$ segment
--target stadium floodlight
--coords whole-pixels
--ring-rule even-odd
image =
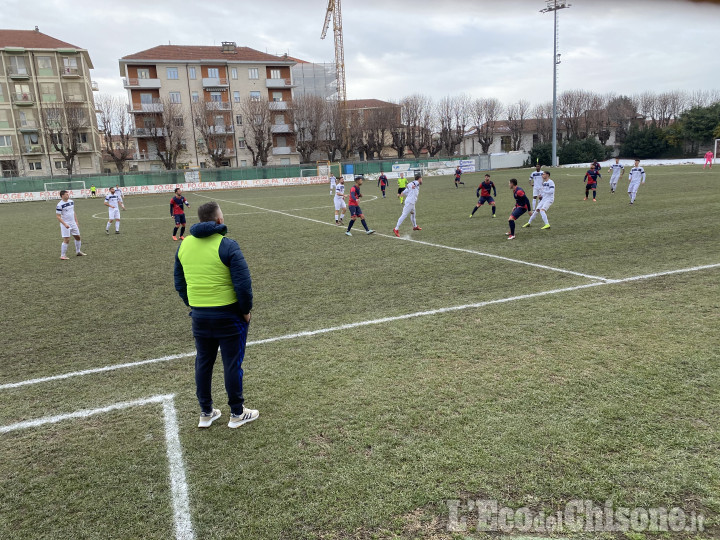
[[[560,62],[560,55],[557,51],[558,45],[558,10],[571,7],[571,4],[562,0],[546,0],[546,7],[539,12],[544,13],[553,12],[554,16],[554,41],[553,64],[553,108],[552,131],[552,166],[557,166],[557,66]]]

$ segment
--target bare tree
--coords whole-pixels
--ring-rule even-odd
[[[370,144],[368,148],[369,152],[376,154],[380,160],[384,149],[388,144],[388,140],[392,140],[391,134],[396,125],[399,124],[399,107],[395,106],[386,106],[368,111],[369,115],[365,118],[365,128],[369,133],[369,138]]]
[[[639,113],[644,117],[646,121],[650,118],[652,125],[657,125],[658,115],[658,97],[653,91],[645,91],[637,96],[639,105]]]
[[[233,141],[232,136],[234,134],[233,113],[230,102],[197,101],[191,104],[191,113],[193,117],[195,128],[199,136],[198,145],[198,151],[208,155],[214,167],[221,167],[233,150],[232,145]]]
[[[625,96],[608,96],[608,102],[606,108],[609,124],[615,126],[616,132],[615,143],[622,143],[637,115],[637,104],[631,97]]]
[[[586,131],[588,135],[594,135],[604,146],[610,138],[610,122],[607,107],[607,97],[590,91],[588,98],[588,107],[585,114],[585,121]]]
[[[119,173],[124,172],[125,162],[132,158],[133,149],[130,145],[133,133],[133,125],[126,101],[108,94],[102,94],[95,98],[98,122],[98,126],[105,143],[105,152],[113,161]]]
[[[255,99],[249,96],[240,103],[240,110],[245,120],[243,123],[243,132],[246,145],[252,156],[253,166],[261,165],[266,166],[269,160],[269,156],[273,141],[272,136],[272,131],[271,112],[269,102]]]
[[[669,92],[669,107],[668,114],[671,120],[674,121],[678,119],[683,112],[687,109],[688,101],[688,96],[684,91],[677,90]]]
[[[419,94],[414,95],[406,97],[401,100],[401,117],[406,129],[406,140],[408,149],[412,152],[415,158],[419,158],[428,138],[424,132],[426,128],[425,126],[431,116],[429,109],[433,106],[429,97]]]
[[[536,121],[536,132],[538,140],[541,143],[550,142],[552,138],[552,102],[548,102],[534,107],[532,113]]]
[[[145,112],[141,115],[136,115],[136,120],[140,119],[148,139],[151,143],[155,155],[149,155],[151,159],[157,156],[162,162],[164,167],[168,170],[177,170],[178,157],[185,151],[186,145],[187,125],[186,112],[181,103],[174,102],[167,98],[161,98],[143,106]]]
[[[490,148],[494,141],[494,134],[497,122],[502,112],[503,107],[500,101],[495,98],[481,98],[475,100],[472,105],[472,116],[477,126],[478,141],[481,146],[483,153],[488,153]]]
[[[63,156],[67,167],[68,177],[72,175],[75,158],[81,148],[81,134],[91,127],[87,106],[75,102],[63,101],[61,102],[51,102],[44,104],[41,112],[43,119],[48,146],[52,148]]]
[[[464,94],[452,97],[448,96],[441,99],[437,106],[437,117],[440,128],[439,138],[442,145],[449,156],[454,155],[457,148],[462,142],[468,125],[470,122],[470,110],[471,102],[469,97]]]
[[[513,151],[517,151],[521,149],[522,143],[522,137],[525,127],[525,123],[528,112],[530,106],[528,101],[524,100],[519,100],[518,102],[507,107],[507,115],[508,127],[510,131],[511,141],[511,147]]]
[[[301,156],[302,162],[306,163],[311,161],[311,155],[321,147],[323,136],[323,128],[326,121],[326,105],[325,100],[318,96],[306,94],[295,98],[292,103],[292,107],[289,111],[289,115],[297,135],[296,147]]]
[[[565,129],[567,138],[581,138],[581,121],[588,107],[589,97],[589,93],[582,90],[569,90],[562,93],[558,99],[558,110],[562,125]]]

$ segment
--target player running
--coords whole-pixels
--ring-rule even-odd
[[[545,225],[540,230],[550,229],[550,225],[548,221],[546,212],[554,202],[555,190],[555,184],[550,178],[550,173],[547,171],[543,171],[543,181],[542,188],[543,190],[536,208],[531,214],[527,223],[522,226],[524,228],[529,227],[537,214],[540,214]]]
[[[330,179],[330,193],[332,197],[335,194],[337,181],[335,176],[331,172]]]
[[[645,183],[646,175],[643,167],[639,166],[640,160],[635,158],[635,166],[630,170],[628,192],[630,199],[630,205],[633,205],[640,185]]]
[[[353,226],[356,219],[359,217],[367,235],[373,234],[375,231],[370,229],[367,225],[364,214],[362,212],[359,206],[359,199],[363,196],[360,192],[360,187],[365,179],[361,176],[357,176],[355,179],[355,185],[351,187],[349,198],[349,204],[351,216],[349,225],[345,233],[348,236],[352,236],[350,230]]]
[[[532,209],[534,210],[537,205],[538,199],[542,192],[543,178],[542,180],[543,171],[541,170],[541,166],[538,162],[536,165],[536,170],[530,174],[530,183],[533,188],[533,192]]]
[[[182,189],[178,187],[174,190],[175,195],[170,202],[170,211],[171,217],[173,217],[175,221],[175,226],[173,230],[172,238],[174,241],[178,241],[177,234],[178,229],[180,226],[180,240],[184,240],[184,236],[186,223],[186,218],[184,208],[185,206],[190,207],[189,203],[182,194]]]
[[[476,191],[476,195],[479,199],[475,207],[469,217],[472,218],[477,209],[487,202],[491,207],[492,213],[492,217],[496,219],[496,211],[495,202],[492,196],[490,196],[490,190],[492,189],[494,196],[497,196],[495,184],[490,179],[490,175],[485,173],[485,179],[478,187]]]
[[[61,260],[70,260],[67,256],[67,251],[71,234],[74,238],[74,242],[77,256],[84,256],[87,254],[81,251],[81,240],[78,221],[74,211],[74,201],[69,198],[69,192],[64,189],[59,192],[61,199],[56,208],[56,215],[61,227],[61,234],[63,241],[61,245]]]
[[[585,196],[584,200],[588,200],[589,192],[591,189],[593,192],[593,202],[596,202],[597,180],[599,178],[601,178],[601,174],[598,169],[591,165],[591,166],[587,171],[584,178],[586,182]]]
[[[713,159],[714,159],[714,155],[713,151],[708,151],[705,155],[705,162],[703,167],[703,171],[705,168],[708,164],[710,170],[712,169]]]
[[[378,179],[378,185],[380,188],[382,192],[382,197],[386,199],[386,188],[388,184],[388,180],[386,175],[381,170],[381,173]]]
[[[406,187],[402,194],[405,198],[404,207],[401,215],[393,231],[395,236],[399,237],[399,227],[407,216],[410,215],[411,222],[413,226],[413,230],[421,230],[423,229],[416,224],[416,213],[415,206],[419,196],[419,188],[422,183],[422,177],[420,173],[416,173],[414,181],[411,181]]]
[[[526,194],[517,184],[517,179],[512,178],[509,182],[509,186],[512,190],[516,201],[516,204],[508,220],[510,230],[506,233],[508,241],[509,240],[515,239],[515,220],[531,209],[531,204]]]
[[[609,170],[612,174],[611,173],[610,183],[611,193],[615,193],[618,181],[621,179],[624,174],[624,166],[620,162],[620,157],[615,157],[615,163],[609,166]]]
[[[461,181],[461,177],[463,173],[459,165],[456,169],[454,178],[455,186],[457,189],[459,184],[465,185],[465,183]]]
[[[345,202],[344,183],[344,179],[342,176],[337,183],[336,188],[334,200],[335,214],[335,225],[344,225],[343,220],[347,206]]]
[[[397,180],[398,186],[398,195],[400,195],[400,203],[403,204],[404,198],[402,195],[402,193],[405,189],[407,185],[408,181],[405,177],[404,173],[400,173],[400,175]]]
[[[120,226],[120,214],[119,207],[125,209],[122,197],[116,194],[116,187],[110,187],[108,193],[105,198],[104,205],[109,208],[109,216],[106,228],[106,234],[109,234],[109,230],[112,223],[115,222],[115,234],[120,234],[119,230]]]

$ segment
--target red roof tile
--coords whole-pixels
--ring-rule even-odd
[[[82,48],[57,39],[36,30],[20,30],[0,29],[0,48],[5,47],[21,47],[31,49],[48,49],[67,48],[82,49]]]
[[[224,52],[220,46],[195,46],[173,45],[162,45],[122,57],[120,61],[135,60],[157,60],[180,61],[218,60],[227,61],[268,62],[286,62],[291,63],[295,61],[288,57],[277,56],[265,53],[246,47],[236,47],[235,52]]]

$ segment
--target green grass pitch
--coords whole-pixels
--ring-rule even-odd
[[[447,529],[448,499],[496,499],[502,505],[554,512],[574,498],[629,507],[679,507],[705,516],[705,531],[661,535],[650,533],[586,533],[586,538],[720,538],[720,240],[720,170],[704,171],[698,166],[649,167],[635,205],[628,205],[626,178],[612,196],[604,174],[596,203],[584,200],[583,169],[554,169],[557,193],[546,231],[539,217],[509,242],[504,235],[513,201],[507,180],[515,176],[526,189],[530,170],[492,171],[499,217],[492,219],[487,205],[468,220],[483,173],[464,174],[465,187],[455,188],[451,177],[427,177],[417,204],[419,232],[406,219],[399,240],[391,234],[401,210],[393,180],[385,200],[374,182],[364,183],[362,207],[376,235],[366,236],[358,222],[350,239],[334,223],[328,186],[189,193],[189,224],[196,222],[195,208],[212,198],[220,202],[232,238],[238,240],[251,269],[255,299],[249,342],[244,362],[246,405],[261,410],[258,422],[230,431],[221,370],[216,368],[214,398],[224,416],[208,430],[198,430],[189,313],[173,289],[172,268],[177,243],[171,240],[170,196],[126,196],[120,235],[105,235],[106,210],[101,199],[75,200],[86,257],[59,260],[61,240],[52,202],[1,205],[3,331],[0,335],[0,426],[174,393],[194,536],[199,539],[456,538]],[[171,538],[175,533],[162,407],[155,403],[0,434],[0,538]],[[11,387],[11,383],[168,356],[185,355],[172,360]],[[294,338],[292,333],[333,330]]]

